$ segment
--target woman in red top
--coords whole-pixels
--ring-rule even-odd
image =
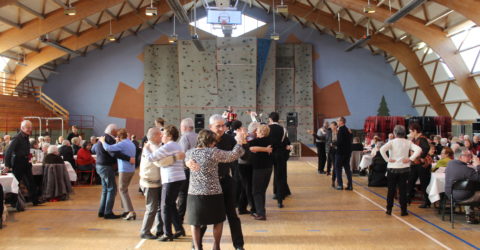
[[[87,141],[85,141],[82,146],[82,147],[79,151],[78,150],[76,163],[79,170],[82,171],[88,171],[92,170],[95,166],[95,160],[92,156],[91,151],[90,151],[92,146],[91,142]]]

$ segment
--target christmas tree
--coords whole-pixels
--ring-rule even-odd
[[[380,106],[377,111],[377,116],[390,116],[388,107],[384,96],[383,95],[380,103]]]

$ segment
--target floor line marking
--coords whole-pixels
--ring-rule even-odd
[[[430,235],[421,230],[410,223],[406,221],[398,216],[393,214],[392,216],[398,220],[402,222],[408,226],[414,229],[418,232],[422,234],[445,249],[452,249],[450,248],[439,241]],[[355,190],[353,190],[356,194],[362,197],[370,202],[376,206],[384,210],[385,211],[386,209],[382,206],[376,202],[367,197],[359,192]]]
[[[139,241],[135,247],[135,249],[139,249],[144,243],[146,240],[147,239],[143,239]]]
[[[398,220],[409,226],[415,230],[422,234],[436,243],[446,249],[451,249],[430,235],[419,229],[413,225],[401,218],[396,215],[391,215],[394,217]],[[353,190],[355,193],[367,200],[381,209],[385,211],[387,210],[385,208],[369,198],[355,190]],[[308,165],[309,165],[315,168],[311,162],[310,161],[306,161]]]

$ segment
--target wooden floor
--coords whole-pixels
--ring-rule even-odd
[[[292,194],[285,202],[285,208],[278,209],[269,188],[267,199],[267,221],[255,221],[248,215],[241,215],[242,225],[246,249],[289,249],[440,249],[444,248],[457,249],[480,248],[480,225],[467,225],[463,216],[457,216],[456,228],[452,230],[448,221],[443,222],[434,209],[420,209],[413,205],[410,208],[410,216],[400,218],[398,206],[394,211],[395,216],[386,216],[384,212],[386,188],[370,188],[366,186],[366,177],[354,177],[354,191],[335,191],[330,186],[330,177],[316,174],[316,158],[303,158],[299,160],[290,160],[288,166],[288,178]],[[97,218],[97,207],[101,186],[85,186],[75,187],[75,193],[69,201],[49,203],[39,207],[28,207],[26,211],[10,213],[6,226],[0,232],[0,249],[164,249],[190,249],[190,233],[189,226],[185,225],[187,236],[173,242],[162,242],[139,239],[139,232],[144,210],[143,197],[138,191],[138,176],[131,185],[130,193],[139,216],[136,221],[108,220]],[[222,245],[222,249],[233,249],[228,224],[225,223]],[[210,249],[212,244],[211,227],[204,238],[204,249]],[[120,213],[120,202],[117,194],[116,212]]]

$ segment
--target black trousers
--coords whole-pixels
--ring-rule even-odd
[[[177,206],[179,219],[181,224],[183,224],[184,219],[186,211],[187,199],[189,184],[190,171],[188,168],[184,170],[186,178],[187,179],[183,182],[178,195]]]
[[[28,164],[23,166],[17,167],[18,166],[13,166],[13,173],[18,181],[19,182],[23,182],[27,188],[28,190],[29,196],[29,200],[33,202],[33,203],[37,203],[39,201],[38,198],[38,194],[36,185],[33,178],[32,171],[32,165],[28,163]]]
[[[285,153],[281,151],[274,151],[272,155],[273,156],[274,174],[274,193],[276,197],[278,202],[282,202],[285,198],[286,196],[290,194],[290,191],[287,182],[287,167]]]
[[[430,204],[426,190],[429,184],[431,176],[431,166],[425,168],[421,165],[412,165],[408,181],[408,198],[411,199],[415,196],[415,188],[417,179],[420,179],[420,191],[422,191],[424,195],[424,203],[426,204]]]
[[[230,229],[233,244],[234,248],[238,248],[243,247],[244,243],[243,235],[241,226],[241,222],[237,214],[235,207],[235,194],[234,181],[229,175],[219,180],[223,191],[224,197],[225,206],[226,214],[228,221]]]
[[[325,164],[327,160],[326,150],[325,146],[325,142],[317,142],[316,144],[317,148],[318,164],[318,171],[320,172],[324,172],[325,166]]]
[[[234,202],[235,206],[235,207],[239,207],[239,202],[241,199],[245,200],[246,198],[244,195],[242,198],[242,192],[241,194],[242,188],[242,186],[241,179],[239,171],[239,167],[238,163],[234,163],[236,164],[232,164],[232,168],[231,168],[234,186],[235,198]]]
[[[157,227],[157,236],[158,234],[162,234],[164,233],[163,229],[164,225],[163,227],[162,211],[161,200],[161,195],[163,187],[160,187],[160,188],[159,192],[160,196],[158,200],[158,205],[157,210],[156,221],[158,222]]]
[[[337,181],[337,185],[339,186],[343,186],[342,169],[345,169],[345,172],[347,176],[348,184],[347,182],[347,187],[352,187],[352,173],[350,167],[350,154],[336,154],[335,157],[335,173]]]
[[[255,204],[256,212],[259,216],[266,216],[265,204],[266,202],[266,192],[271,176],[272,172],[272,168],[270,167],[271,168],[259,169],[254,169],[253,172],[253,182],[252,180],[253,187],[252,185],[253,196]]]
[[[179,191],[184,181],[178,181],[174,182],[168,183],[163,184],[161,195],[162,216],[163,224],[164,224],[163,231],[166,236],[173,236],[172,229],[172,224],[174,227],[176,232],[184,231],[182,224],[180,224],[177,208],[175,203],[177,199]]]
[[[247,206],[249,205],[251,209],[250,211],[254,212],[257,210],[256,209],[253,198],[252,183],[252,165],[243,164],[239,164],[238,166],[238,170],[241,184],[241,193],[240,198],[238,202],[238,207],[239,211],[243,211],[247,210]]]
[[[394,198],[397,188],[399,189],[399,199],[401,210],[405,212],[407,209],[407,181],[409,177],[409,171],[405,169],[405,172],[396,172],[397,170],[388,169],[387,176],[387,185],[388,189],[387,200],[387,209],[391,210],[393,206],[394,202]]]
[[[327,154],[327,173],[330,173],[333,167],[334,170],[335,158],[335,153],[336,153],[335,149],[330,148],[329,152]]]

